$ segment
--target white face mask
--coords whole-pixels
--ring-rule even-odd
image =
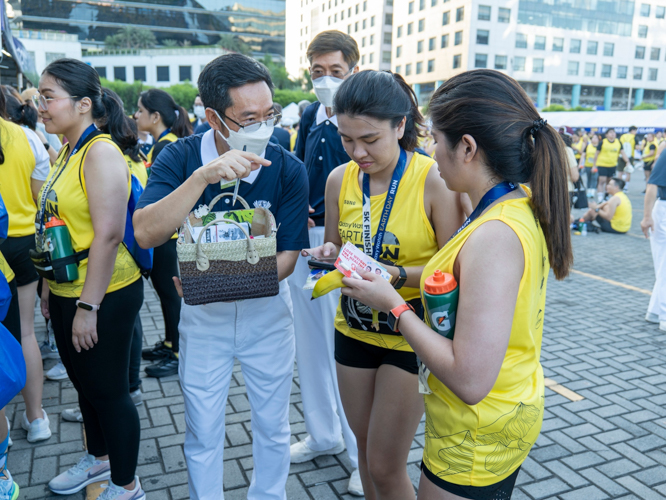
[[[230,129],[228,127],[222,119],[217,111],[214,111],[229,133],[229,137],[225,138],[219,130],[217,132],[221,138],[225,140],[231,149],[242,150],[245,148],[246,151],[259,155],[263,154],[266,148],[268,142],[273,133],[274,126],[268,126],[263,122],[258,131],[247,133],[244,128],[237,132]]]
[[[205,119],[205,107],[203,106],[194,106],[193,109],[194,115],[201,120]]]
[[[344,80],[329,76],[323,76],[312,81],[314,91],[320,103],[326,107],[332,107],[335,94]]]

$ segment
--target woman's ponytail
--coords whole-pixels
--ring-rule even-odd
[[[424,118],[419,109],[418,104],[418,97],[412,88],[399,73],[392,73],[393,79],[401,88],[410,99],[410,110],[406,117],[405,131],[403,136],[399,142],[402,148],[409,151],[413,151],[418,145],[419,138],[423,136]]]
[[[171,126],[171,130],[176,136],[180,138],[190,136],[193,132],[191,123],[189,120],[188,112],[181,106],[177,106],[174,111],[176,115],[176,119]]]
[[[101,103],[103,110],[103,116],[97,117],[95,113],[95,107],[93,107],[93,117],[95,118],[99,128],[104,132],[110,134],[113,140],[123,152],[136,146],[138,141],[137,134],[133,132],[128,123],[129,118],[125,115],[122,101],[116,93],[106,88],[102,88]]]

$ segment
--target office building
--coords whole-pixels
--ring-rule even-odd
[[[298,77],[310,66],[306,54],[308,44],[321,31],[336,29],[354,37],[358,44],[361,57],[359,63],[361,69],[387,70],[391,68],[392,32],[394,0],[288,0],[287,5],[286,28],[285,65],[291,76]]]
[[[502,71],[519,81],[540,109],[550,104],[560,104],[568,108],[580,106],[609,110],[627,109],[642,102],[652,103],[664,108],[666,96],[666,0],[579,0],[575,1],[553,0],[549,2],[529,0],[394,0],[392,69],[405,77],[425,103],[436,87],[455,74],[477,68],[490,68]]]
[[[166,2],[162,0],[56,0],[7,0],[12,13],[13,29],[42,31],[47,30],[76,34],[85,47],[102,45],[107,36],[114,35],[123,27],[130,26],[152,30],[159,44],[176,42],[181,45],[215,45],[222,35],[232,35],[246,42],[254,52],[284,55],[285,13],[285,0],[174,0]]]

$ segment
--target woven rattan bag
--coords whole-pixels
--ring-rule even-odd
[[[224,197],[233,195],[229,193],[223,193],[214,198],[209,206],[203,205],[190,214],[180,230],[177,245],[177,253],[184,300],[187,305],[197,305],[218,302],[274,296],[279,293],[276,251],[276,223],[273,214],[267,209],[260,207],[254,209],[250,234],[236,221],[223,218],[223,215],[235,212],[210,212],[215,204]],[[237,225],[246,237],[237,240],[205,243],[201,241],[208,228],[222,223]],[[203,228],[194,242],[187,221],[192,225]],[[249,204],[239,195],[238,199],[246,210],[250,210]],[[216,216],[212,221],[209,214]]]

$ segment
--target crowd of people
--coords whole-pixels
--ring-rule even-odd
[[[167,93],[154,88],[141,94],[135,115],[128,116],[119,97],[103,87],[94,68],[73,59],[54,60],[42,73],[37,90],[16,99],[21,112],[0,92],[0,192],[9,216],[9,236],[0,248],[0,268],[12,291],[10,311],[2,323],[22,345],[27,368],[22,425],[32,443],[50,438],[49,418],[41,406],[43,377],[40,349],[34,334],[33,308],[38,286],[42,312],[56,339],[43,350],[57,354],[78,395],[79,407],[63,411],[62,418],[85,424],[86,451],[74,466],[53,478],[48,485],[52,492],[68,496],[97,481],[108,481],[101,500],[140,500],[146,497],[136,472],[141,433],[136,405],[141,403],[139,368],[141,358],[155,362],[145,372],[154,378],[178,373],[185,403],[185,453],[191,499],[217,499],[223,496],[225,409],[234,362],[240,362],[251,410],[253,470],[248,499],[284,499],[290,464],[347,451],[353,469],[347,491],[371,500],[416,498],[406,465],[414,435],[425,411],[426,429],[419,497],[497,499],[510,497],[521,466],[539,434],[544,410],[544,378],[540,362],[547,275],[563,280],[572,265],[567,149],[561,135],[543,120],[518,82],[500,72],[482,69],[456,75],[436,90],[429,103],[430,123],[427,127],[415,94],[399,74],[359,69],[359,48],[352,37],[336,30],[318,34],[306,50],[317,101],[299,104],[299,123],[281,123],[270,74],[260,62],[240,54],[226,54],[211,61],[200,74],[193,122]],[[277,296],[190,306],[183,301],[177,254],[179,228],[194,209],[235,188],[251,207],[269,209],[276,221]],[[360,279],[344,278],[342,289],[314,300],[304,285],[313,260],[330,261],[349,242],[383,265],[391,279],[359,270]],[[422,302],[429,278],[440,271],[451,275],[459,290],[454,337],[441,336]],[[147,274],[160,299],[165,325],[165,340],[142,351],[141,307]],[[294,362],[298,365],[307,438],[290,444],[289,408]],[[0,413],[0,499],[15,500],[19,494],[8,467],[9,422]],[[604,180],[615,176],[605,170],[614,140],[609,133],[595,152],[592,167]],[[149,273],[126,244],[128,226],[140,247],[153,250]],[[623,186],[616,178],[608,184],[620,193]],[[619,209],[612,200],[599,213]],[[225,210],[240,208],[227,196]],[[65,145],[56,147],[49,137],[62,138]],[[586,166],[587,143],[578,158]],[[140,192],[136,207],[127,205]]]

